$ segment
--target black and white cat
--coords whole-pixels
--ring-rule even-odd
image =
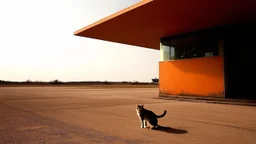
[[[157,115],[153,112],[144,108],[144,105],[138,105],[137,103],[136,108],[137,114],[140,120],[141,126],[141,128],[146,128],[148,122],[150,126],[150,129],[155,128],[159,127],[158,126],[158,119],[156,118],[161,118],[165,116],[167,111],[165,110],[163,114],[158,116],[159,115]]]

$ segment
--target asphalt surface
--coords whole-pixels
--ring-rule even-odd
[[[67,87],[0,87],[0,143],[3,144],[49,144],[53,143],[66,144],[78,144],[83,143],[88,144],[101,143],[116,143],[120,144],[125,143],[129,144],[146,143],[163,144],[167,143],[180,144],[256,144],[256,107],[246,106],[189,102],[170,100],[156,99],[158,92],[158,88],[103,88],[105,89],[95,88]],[[146,108],[151,110],[158,114],[162,114],[164,110],[167,110],[167,115],[159,120],[159,124],[168,128],[161,128],[157,130],[144,129],[140,128],[140,123],[135,110],[136,104],[144,104]]]

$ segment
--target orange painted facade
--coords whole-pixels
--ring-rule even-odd
[[[175,95],[198,96],[207,96],[220,97],[224,97],[224,60],[222,56],[216,56],[212,57],[198,58],[190,59],[186,59],[170,61],[160,62],[159,67],[160,65],[159,74],[159,90],[160,94]]]

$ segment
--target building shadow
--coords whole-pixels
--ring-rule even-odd
[[[155,128],[151,130],[166,132],[166,133],[179,134],[185,134],[189,132],[186,130],[173,128],[164,126],[158,126],[158,128]],[[149,127],[146,128],[151,129]]]

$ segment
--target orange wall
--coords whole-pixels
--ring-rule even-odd
[[[206,57],[202,58],[186,59],[170,61],[160,62],[159,67],[160,65],[159,76],[159,90],[160,94],[178,95],[197,96],[213,96],[224,97],[224,60],[222,56],[216,56],[214,57]]]

